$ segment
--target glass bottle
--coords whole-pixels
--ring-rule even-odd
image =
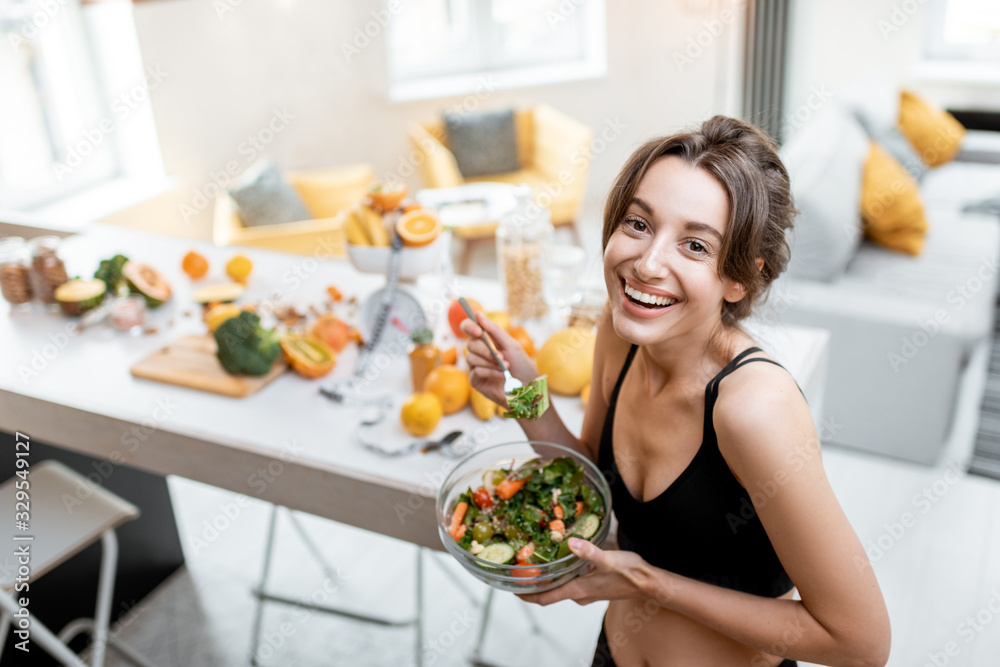
[[[414,345],[409,354],[413,387],[415,392],[423,391],[424,381],[428,374],[441,363],[441,357],[440,350],[433,341],[433,332],[426,328],[419,328],[411,331],[411,340]]]
[[[520,186],[516,193],[518,202],[515,208],[500,219],[496,236],[500,281],[503,286],[508,314],[515,323],[540,318],[546,314],[547,307],[544,295],[544,279],[546,255],[554,234],[548,209],[532,200],[530,186]]]
[[[29,274],[29,257],[27,245],[22,237],[8,237],[0,240],[0,292],[5,300],[13,307],[27,306],[32,301],[32,289]]]
[[[41,236],[31,239],[28,243],[31,257],[30,274],[32,291],[35,297],[44,304],[51,305],[57,304],[54,294],[57,287],[68,280],[66,269],[64,264],[58,253],[60,238],[56,236]]]

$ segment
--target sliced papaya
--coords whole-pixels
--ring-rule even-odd
[[[144,263],[130,260],[122,267],[122,276],[127,280],[130,292],[140,294],[145,298],[147,307],[152,308],[158,307],[171,298],[172,293],[170,285],[159,271]]]
[[[104,299],[107,291],[107,287],[104,281],[100,279],[85,280],[81,279],[74,279],[64,283],[56,288],[54,292],[54,298],[59,303],[61,311],[68,316],[78,316],[98,306]]]
[[[313,379],[321,377],[327,374],[334,368],[336,361],[336,353],[325,343],[311,335],[287,334],[281,339],[281,346],[286,360],[294,371],[307,378]]]

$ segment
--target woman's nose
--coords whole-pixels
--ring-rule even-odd
[[[650,244],[636,260],[635,269],[637,278],[645,282],[651,282],[662,279],[670,274],[669,259],[669,249],[662,244],[654,242]]]

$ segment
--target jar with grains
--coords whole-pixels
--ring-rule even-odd
[[[540,318],[548,312],[543,287],[546,255],[553,238],[553,230],[548,209],[531,199],[531,188],[522,185],[517,192],[518,206],[501,218],[497,231],[498,268],[506,299],[507,310],[512,320],[516,322]]]
[[[57,303],[54,294],[56,288],[68,280],[67,272],[64,264],[58,253],[60,238],[55,236],[41,236],[32,239],[28,242],[31,258],[30,273],[32,290],[35,297],[45,304],[53,305]]]
[[[32,291],[29,273],[28,249],[24,239],[20,237],[7,237],[0,240],[0,292],[5,300],[9,302],[12,307],[28,307],[32,298]]]

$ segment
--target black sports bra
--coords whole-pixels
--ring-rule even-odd
[[[638,348],[632,345],[611,396],[602,434],[598,463],[611,488],[614,512],[619,522],[618,539],[620,549],[636,552],[652,565],[698,580],[762,596],[777,597],[791,590],[793,585],[778,558],[750,500],[749,493],[736,479],[719,450],[712,417],[720,381],[741,366],[756,360],[781,365],[766,358],[743,359],[750,354],[761,350],[757,347],[748,348],[731,361],[706,385],[703,436],[703,441],[693,460],[674,482],[656,498],[646,502],[635,499],[622,480],[614,456],[612,439],[615,412],[619,391]]]

